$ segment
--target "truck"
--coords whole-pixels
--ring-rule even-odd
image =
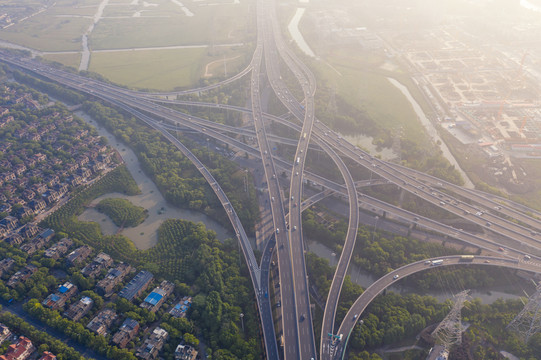
[[[443,264],[443,260],[441,259],[437,259],[439,260],[433,260],[431,264],[431,266],[435,266]]]

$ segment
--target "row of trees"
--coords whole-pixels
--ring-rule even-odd
[[[42,91],[49,94],[53,97],[71,104],[77,104],[83,102],[85,98],[85,96],[81,94],[58,84],[46,81],[41,80],[37,78],[19,71],[14,71],[12,72],[14,79],[21,83],[27,84],[29,86],[40,91]]]
[[[439,256],[464,254],[454,249],[443,247],[438,243],[423,242],[416,239],[392,234],[382,231],[373,232],[373,227],[361,226],[358,230],[356,242],[352,258],[352,262],[364,270],[379,277],[391,271],[409,263]],[[407,284],[419,290],[436,289],[441,289],[444,284],[453,283],[460,279],[461,285],[467,288],[475,288],[492,286],[505,279],[516,278],[516,281],[521,281],[507,269],[484,269],[476,267],[466,268],[447,268],[412,276],[405,280]],[[306,209],[303,213],[303,230],[307,237],[323,244],[337,252],[341,252],[341,245],[344,241],[347,228],[345,221],[340,220],[329,227],[318,222],[314,212]]]
[[[34,317],[42,322],[49,327],[65,334],[75,341],[110,359],[117,360],[136,360],[136,357],[129,351],[125,349],[120,349],[114,346],[108,344],[107,338],[96,334],[85,328],[80,322],[74,322],[62,317],[58,311],[45,308],[35,299],[31,299],[23,306],[24,310]]]
[[[158,132],[150,129],[135,118],[126,116],[113,109],[96,102],[86,102],[83,107],[85,111],[115,135],[119,139],[132,147],[141,163],[143,170],[156,184],[166,200],[177,206],[203,212],[215,218],[228,226],[227,216],[221,207],[217,198],[204,179],[190,161]],[[255,192],[251,181],[247,181],[250,191],[244,192],[244,173],[232,162],[217,154],[211,154],[203,150],[193,149],[194,154],[200,158],[212,171],[226,193],[246,228],[248,233],[253,233],[258,213]]]
[[[97,206],[97,210],[109,216],[116,225],[120,227],[134,227],[143,222],[148,215],[148,211],[142,207],[133,205],[129,200],[118,198],[108,198],[100,201]]]
[[[73,348],[68,346],[63,342],[45,332],[38,330],[34,327],[15,315],[3,311],[0,315],[0,321],[10,329],[22,334],[30,339],[37,348],[39,353],[43,353],[45,351],[51,351],[56,355],[58,360],[85,360],[85,358]]]
[[[109,254],[114,258],[148,270],[160,277],[186,284],[178,287],[183,292],[188,292],[194,296],[190,317],[204,336],[214,359],[258,359],[262,351],[260,344],[256,340],[258,332],[258,321],[253,299],[253,294],[245,266],[239,262],[238,244],[233,240],[227,240],[221,244],[216,238],[214,232],[206,230],[203,224],[180,220],[167,220],[158,229],[158,242],[153,248],[146,250],[137,250],[129,239],[122,236],[106,236],[102,235],[97,224],[82,223],[73,215],[78,213],[94,198],[108,192],[116,191],[123,192],[130,183],[129,174],[124,167],[120,166],[89,187],[84,189],[75,196],[62,208],[58,210],[45,220],[46,225],[53,228]],[[116,306],[134,314],[129,314],[137,319],[144,319],[143,314],[138,313],[127,304],[120,302]],[[245,335],[240,329],[240,313],[244,313]]]

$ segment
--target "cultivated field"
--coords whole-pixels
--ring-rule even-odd
[[[83,49],[82,36],[87,34],[90,57],[88,70],[96,72],[122,85],[158,89],[195,86],[201,78],[223,77],[226,69],[228,74],[234,74],[246,65],[255,35],[253,19],[254,0],[233,1],[189,0],[117,0],[113,1],[93,0],[60,0],[47,3],[25,0],[20,0],[15,4],[27,6],[26,17],[20,15],[14,24],[0,31],[0,39],[43,52],[43,57],[79,69]],[[198,47],[183,49],[178,48],[183,46]],[[220,60],[226,59],[226,67]]]
[[[137,51],[99,52],[93,54],[89,70],[103,75],[114,82],[132,87],[145,89],[166,90],[191,86],[198,83],[199,79],[204,76],[206,64],[216,61],[222,60],[224,56],[228,58],[239,56],[239,58],[227,62],[227,70],[230,75],[239,72],[246,63],[237,60],[245,57],[244,50],[221,49],[214,56],[209,48],[189,48],[187,49],[180,49]],[[212,71],[213,76],[223,76],[223,62],[221,62],[221,73],[216,67]]]

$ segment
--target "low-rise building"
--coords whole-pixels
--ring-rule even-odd
[[[34,213],[34,211],[30,208],[27,206],[23,206],[17,210],[16,214],[19,219],[22,219],[26,217],[32,216]]]
[[[119,296],[131,301],[135,298],[141,295],[144,290],[149,286],[153,279],[153,274],[147,271],[143,270],[138,273],[124,288],[120,291]]]
[[[29,189],[25,189],[21,194],[23,198],[27,201],[30,201],[34,199],[36,194],[34,192]]]
[[[58,196],[63,196],[67,193],[68,189],[68,185],[64,183],[58,183],[53,186],[53,189],[60,195]]]
[[[111,266],[114,260],[106,253],[100,252],[93,260],[93,261],[84,267],[81,272],[84,276],[91,277],[96,277],[100,273],[102,269],[105,269]]]
[[[42,305],[51,309],[56,310],[64,307],[65,303],[73,296],[74,296],[77,291],[77,286],[69,282],[67,282],[60,286],[59,286],[58,290],[54,293],[49,295],[42,303]]]
[[[195,360],[198,354],[198,350],[197,352],[192,346],[184,344],[179,344],[176,349],[175,352],[175,360]]]
[[[108,329],[117,318],[117,314],[111,309],[105,309],[100,312],[88,323],[87,328],[92,331],[99,335],[106,336]]]
[[[13,232],[6,235],[5,242],[11,245],[12,246],[16,246],[21,244],[24,240],[24,239],[20,234],[16,232]]]
[[[73,241],[67,238],[64,238],[45,251],[44,256],[48,258],[57,259],[58,259],[67,253],[68,249],[73,245]]]
[[[139,323],[133,319],[127,318],[123,323],[119,329],[112,338],[112,342],[120,348],[125,348],[129,342],[133,340],[137,334],[139,330]]]
[[[7,286],[12,287],[12,288],[19,283],[19,282],[24,281],[32,276],[38,269],[37,267],[31,264],[27,265],[22,269],[18,271],[11,277],[7,283]]]
[[[50,206],[59,200],[60,198],[59,194],[54,190],[50,189],[44,193],[42,194],[42,198],[46,201],[49,206]]]
[[[93,305],[93,301],[91,298],[84,296],[77,302],[71,305],[65,313],[64,311],[64,316],[71,320],[76,321],[80,320],[83,317],[89,312]]]
[[[187,312],[190,307],[192,302],[192,298],[190,296],[186,296],[182,298],[180,302],[175,305],[169,312],[172,316],[178,318],[182,318],[187,316]]]
[[[38,359],[41,360],[56,360],[57,358],[53,353],[46,351],[44,351],[43,356]]]
[[[24,239],[30,238],[36,235],[39,231],[39,230],[38,226],[32,223],[28,223],[22,227],[19,231],[19,233]]]
[[[69,266],[75,266],[80,264],[85,261],[87,257],[91,254],[92,250],[89,246],[85,245],[76,249],[66,256],[66,261]]]
[[[123,263],[119,263],[116,267],[109,270],[107,274],[103,279],[99,281],[96,287],[96,292],[103,296],[110,296],[117,285],[121,283],[128,274],[134,270],[129,264]]]
[[[84,179],[89,177],[91,175],[91,171],[87,168],[86,167],[84,168],[79,168],[76,173]]]
[[[35,199],[31,201],[30,201],[28,205],[34,212],[35,213],[37,213],[45,209],[46,207],[46,202],[42,199]]]
[[[9,213],[11,213],[12,209],[12,205],[8,203],[5,203],[0,205],[0,212]],[[0,201],[4,201],[3,202],[7,201],[7,197],[2,193],[0,193],[0,197],[4,199],[0,199]],[[6,227],[2,226],[0,226],[1,227],[7,230]]]
[[[9,346],[4,355],[0,355],[0,360],[25,360],[30,357],[30,355],[36,350],[32,343],[27,337],[20,336],[16,343]]]
[[[2,344],[11,334],[11,332],[8,327],[3,324],[0,323],[0,344]]]
[[[0,261],[0,277],[2,276],[11,270],[15,264],[15,261],[11,258],[5,258]]]
[[[47,185],[43,183],[37,183],[33,185],[32,184],[31,190],[32,190],[36,193],[40,195],[41,195],[47,191]]]
[[[169,336],[167,331],[157,326],[146,340],[143,343],[140,348],[137,349],[136,356],[141,358],[145,360],[152,360],[156,359],[163,346],[166,342]]]
[[[17,227],[18,220],[16,217],[10,216],[6,216],[4,219],[0,220],[0,226],[6,228],[9,232]]]
[[[44,247],[52,238],[55,234],[54,230],[50,229],[45,229],[47,230],[42,231],[39,235],[32,239],[21,247],[21,250],[27,252],[28,254],[32,254]]]
[[[144,300],[140,305],[141,308],[147,309],[152,312],[156,312],[161,306],[165,301],[168,296],[173,292],[174,288],[174,284],[173,284],[165,280],[160,283],[160,285],[153,290]]]

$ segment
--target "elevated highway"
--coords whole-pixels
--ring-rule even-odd
[[[496,266],[527,271],[535,273],[541,273],[541,262],[527,262],[516,259],[504,259],[495,257],[483,256],[475,256],[473,261],[466,261],[460,256],[446,256],[420,261],[406,265],[383,276],[366,289],[357,299],[346,314],[339,328],[338,333],[343,335],[342,341],[336,341],[330,351],[330,356],[325,355],[320,358],[323,360],[334,359],[338,360],[343,358],[348,341],[354,327],[369,304],[380,294],[391,285],[403,278],[419,272],[430,270],[440,267],[453,266],[470,266],[474,265],[489,266]],[[431,261],[442,260],[442,264],[435,266],[431,265]]]
[[[263,254],[261,261],[262,270],[257,264],[254,253],[247,235],[234,208],[223,190],[210,172],[194,154],[179,141],[176,137],[172,135],[153,119],[142,113],[122,103],[116,103],[116,105],[131,113],[159,132],[165,137],[192,162],[203,176],[214,192],[220,201],[236,234],[249,270],[250,275],[255,292],[256,299],[258,306],[265,343],[265,349],[268,359],[278,360],[279,357],[270,301],[268,295],[269,288],[268,273],[270,258],[270,254]],[[272,238],[269,241],[269,246],[271,250],[276,239]]]
[[[264,27],[261,14],[265,9],[258,4],[257,12],[258,40],[253,62],[253,70],[251,76],[251,98],[253,117],[259,148],[259,155],[262,159],[265,178],[267,183],[273,224],[278,251],[277,257],[280,270],[279,274],[281,286],[280,290],[284,345],[284,359],[300,359],[300,346],[297,316],[297,305],[292,266],[291,248],[288,236],[283,203],[280,186],[271,152],[272,149],[267,139],[265,127],[263,126],[261,104],[259,92],[261,77],[261,65],[263,58],[264,45],[262,28]]]
[[[517,258],[523,255],[525,245],[529,249],[538,249],[541,242],[541,221],[524,213],[527,209],[517,204],[453,185],[421,173],[376,159],[350,144],[315,119],[313,108],[313,94],[315,90],[315,78],[284,44],[279,35],[274,15],[270,20],[262,20],[258,33],[266,35],[258,39],[258,45],[251,63],[242,76],[252,70],[252,109],[259,146],[257,151],[263,160],[271,197],[277,199],[283,199],[276,177],[276,171],[262,120],[272,118],[296,129],[300,133],[298,142],[290,141],[290,145],[297,146],[295,158],[300,162],[293,165],[288,201],[291,217],[289,230],[286,235],[284,204],[275,203],[273,214],[276,232],[276,239],[279,257],[281,248],[288,253],[279,262],[283,294],[282,303],[282,319],[289,322],[286,349],[291,359],[315,357],[304,256],[300,220],[301,207],[294,204],[300,203],[302,193],[302,181],[305,176],[347,196],[350,204],[350,231],[358,229],[354,221],[359,204],[390,213],[418,225],[456,237],[486,249],[497,251],[497,243],[488,239],[475,236],[440,224],[368,197],[358,196],[349,172],[333,148],[396,185],[434,204],[483,227],[487,231],[492,231],[514,240],[516,245],[507,248],[504,255]],[[151,114],[224,141],[244,149],[248,146],[218,131],[238,133],[239,129],[232,128],[219,130],[217,124],[202,121],[149,102],[149,97],[163,97],[163,94],[147,94],[143,95],[91,80],[64,73],[32,62],[10,59],[12,63],[78,89],[100,97],[117,105],[138,112],[138,117]],[[310,140],[320,145],[337,164],[345,180],[345,187],[304,171],[304,162]],[[278,97],[303,125],[295,125],[280,117],[272,117],[262,113],[258,95],[261,62],[263,55],[271,84]],[[243,252],[251,272],[264,330],[268,359],[277,356],[275,338],[268,336],[268,314],[264,314],[270,306],[264,284],[256,270],[260,270],[243,247]],[[334,314],[343,276],[346,272],[351,252],[343,251],[344,259],[339,266],[331,287],[324,318],[323,327],[333,334]],[[278,53],[301,84],[304,94],[303,107],[291,94],[281,80],[276,67]],[[323,335],[320,349],[322,358],[331,355],[330,344],[323,342]],[[348,231],[345,247],[353,246],[355,234]],[[232,209],[231,204],[222,203],[227,212]],[[165,124],[153,124],[163,131]],[[208,178],[209,183],[213,189],[217,184]],[[212,104],[217,108],[229,108],[219,104]],[[274,14],[274,3],[271,8],[265,8]],[[265,14],[258,13],[258,19],[263,19]],[[452,197],[448,192],[454,192],[459,198]],[[291,164],[281,163],[286,168],[291,168]],[[519,225],[507,218],[517,219]],[[300,171],[295,171],[295,165],[299,165]],[[533,216],[539,216],[538,212],[532,212]],[[175,96],[177,92],[165,96]],[[264,261],[261,266],[269,266]],[[289,300],[293,305],[285,305]],[[261,1],[258,8],[263,8]]]

